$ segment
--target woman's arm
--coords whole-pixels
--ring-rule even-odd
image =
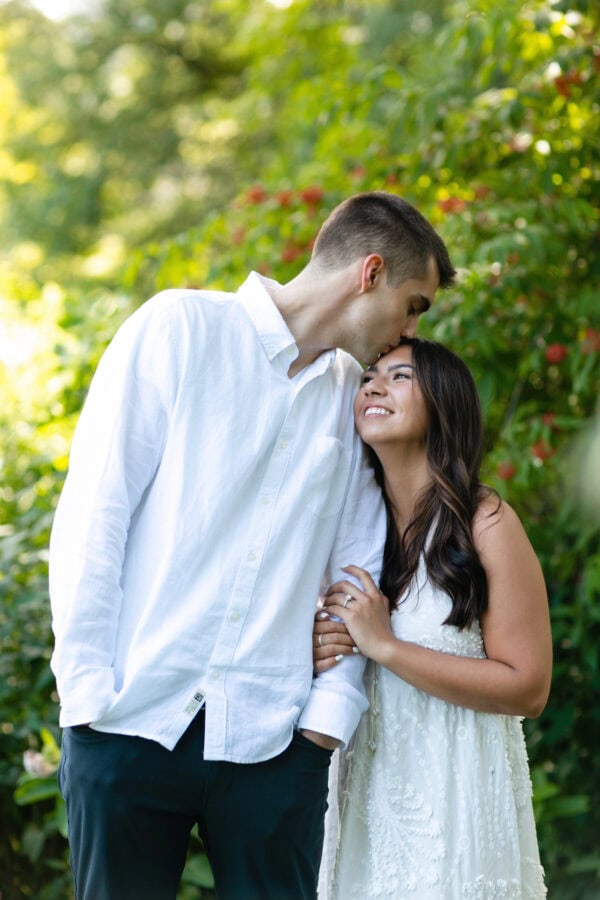
[[[541,713],[547,701],[550,685],[552,665],[552,647],[547,597],[541,568],[520,521],[512,509],[504,503],[496,513],[494,504],[487,500],[481,506],[474,523],[474,541],[488,578],[489,600],[488,608],[481,621],[487,659],[475,659],[451,655],[397,639],[391,631],[387,599],[379,592],[368,573],[349,566],[348,571],[360,577],[364,590],[360,591],[349,580],[334,585],[326,601],[328,611],[342,618],[355,644],[363,653],[419,689],[452,703],[485,712],[534,717]],[[344,608],[340,594],[350,595],[352,599]]]

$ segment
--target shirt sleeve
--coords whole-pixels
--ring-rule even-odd
[[[343,579],[355,580],[341,569],[351,563],[362,567],[371,574],[376,584],[379,583],[386,530],[386,514],[383,500],[362,444],[357,437],[349,486],[335,543],[329,561],[325,581],[331,583]],[[314,677],[308,700],[299,718],[298,727],[332,736],[347,745],[368,703],[363,684],[365,658],[359,654],[346,657],[331,669]]]
[[[93,380],[72,441],[69,470],[54,519],[50,543],[49,576],[55,647],[51,663],[61,703],[61,726],[92,722],[106,712],[116,696],[113,666],[117,626],[122,599],[121,576],[129,524],[142,496],[159,466],[177,385],[177,360],[168,312],[171,304],[158,296],[140,308],[123,325],[103,355]]]

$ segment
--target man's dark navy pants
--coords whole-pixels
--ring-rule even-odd
[[[190,831],[196,822],[210,860],[219,900],[314,900],[322,845],[330,753],[295,732],[291,745],[276,758],[256,764],[203,761],[204,715],[201,710],[172,752],[147,739],[97,732],[85,726],[64,729],[59,782],[67,807],[71,861],[76,887],[76,900],[174,900],[185,861]]]

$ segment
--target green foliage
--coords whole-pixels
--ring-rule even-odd
[[[600,888],[600,778],[599,645],[600,631],[599,450],[600,322],[598,316],[598,81],[597,16],[590,4],[530,0],[502,6],[489,0],[430,1],[408,9],[391,2],[294,2],[286,9],[230,1],[160,3],[108,2],[102,15],[57,26],[13,0],[0,9],[0,41],[7,63],[0,70],[6,174],[0,182],[12,244],[0,259],[0,390],[6,400],[0,411],[0,537],[0,811],[9,831],[0,851],[0,870],[8,872],[4,896],[67,897],[62,815],[52,776],[22,775],[22,753],[30,749],[51,764],[58,712],[48,661],[51,646],[46,581],[48,529],[64,473],[70,433],[98,356],[123,317],[154,291],[180,285],[235,289],[252,267],[286,282],[306,263],[315,233],[329,209],[352,192],[381,188],[398,192],[416,204],[441,230],[461,271],[457,288],[440,297],[420,330],[447,343],[468,361],[480,389],[489,434],[484,476],[517,508],[542,563],[551,599],[555,660],[551,701],[540,719],[526,722],[541,850],[551,896],[567,900],[596,896]],[[211,894],[211,877],[195,838],[182,887],[182,898]],[[39,53],[24,54],[33,39]]]
[[[106,0],[99,15],[84,15],[60,23],[49,21],[19,0],[12,0],[0,8],[0,24],[4,29],[6,70],[14,74],[10,83],[15,101],[5,112],[4,153],[15,162],[0,181],[12,209],[5,225],[15,240],[34,239],[54,254],[80,252],[108,229],[130,241],[192,223],[201,209],[230,193],[227,174],[236,151],[235,133],[218,121],[220,103],[244,88],[243,73],[251,61],[251,30],[238,30],[237,9],[227,2],[193,3],[182,0],[141,5],[133,0]]]

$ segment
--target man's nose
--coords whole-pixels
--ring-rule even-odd
[[[418,315],[408,316],[405,326],[402,330],[401,335],[402,338],[413,338],[416,336],[418,323]]]

